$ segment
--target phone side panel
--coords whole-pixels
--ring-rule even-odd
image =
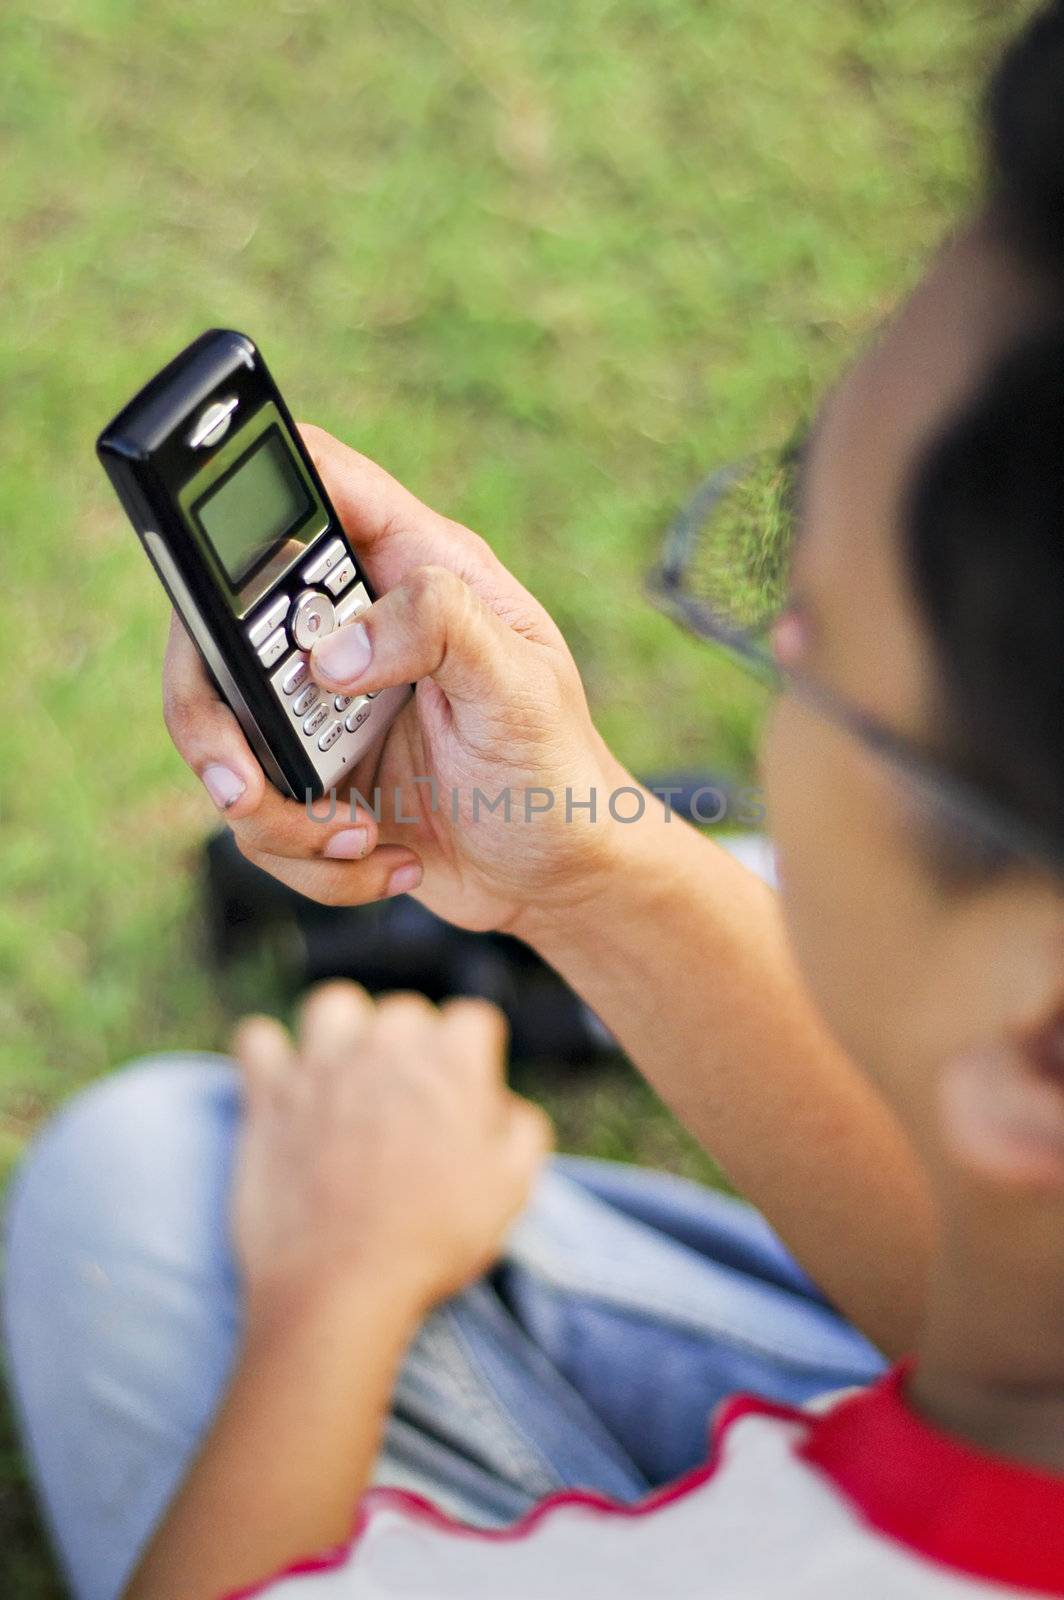
[[[219,687],[234,712],[266,774],[282,793],[298,799],[321,796],[321,781],[273,697],[272,690],[262,680],[245,639],[205,584],[196,582],[196,572],[186,571],[178,556],[187,543],[179,527],[169,543],[158,524],[168,519],[160,516],[140,478],[145,466],[101,447],[98,453],[123,507],[155,571]],[[221,641],[228,641],[236,660],[247,658],[246,689],[241,688],[231,668]]]

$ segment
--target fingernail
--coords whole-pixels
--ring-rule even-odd
[[[369,665],[372,655],[372,648],[368,632],[362,622],[353,622],[341,627],[315,645],[312,655],[313,666],[334,683],[346,685],[361,675]]]
[[[366,854],[368,839],[368,830],[362,826],[342,830],[333,835],[326,844],[322,853],[324,857],[342,860],[351,860],[362,859]]]
[[[201,775],[201,779],[215,805],[221,809],[227,809],[237,802],[247,787],[245,782],[229,769],[219,764],[206,766]]]
[[[411,891],[416,888],[421,881],[423,875],[421,866],[415,862],[396,868],[389,879],[386,889],[386,898]]]

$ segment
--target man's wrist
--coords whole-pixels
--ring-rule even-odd
[[[270,1279],[246,1285],[243,1352],[252,1357],[264,1350],[328,1337],[334,1332],[347,1336],[361,1330],[402,1351],[411,1340],[424,1316],[424,1297],[416,1283],[397,1274],[382,1275],[368,1270],[318,1274],[304,1279]]]
[[[693,830],[615,761],[605,774],[611,803],[604,812],[600,804],[598,821],[587,833],[586,867],[565,893],[526,905],[509,930],[552,964],[557,964],[557,954],[584,938],[595,938],[644,893],[663,888],[666,880],[682,880],[682,868],[670,872],[670,864],[701,843]]]

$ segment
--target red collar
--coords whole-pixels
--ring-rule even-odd
[[[903,1392],[910,1368],[903,1364],[872,1388],[842,1403],[815,1421],[806,1440],[798,1446],[799,1456],[828,1476],[874,1528],[931,1560],[967,1574],[1052,1596],[1064,1596],[1064,1478],[992,1456],[938,1430],[911,1410]]]

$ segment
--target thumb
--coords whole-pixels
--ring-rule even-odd
[[[530,646],[499,619],[453,571],[431,565],[419,568],[354,620],[314,644],[310,667],[315,678],[328,688],[354,695],[432,677],[452,703],[481,702],[497,696],[501,680],[511,680],[527,666],[516,655]]]

